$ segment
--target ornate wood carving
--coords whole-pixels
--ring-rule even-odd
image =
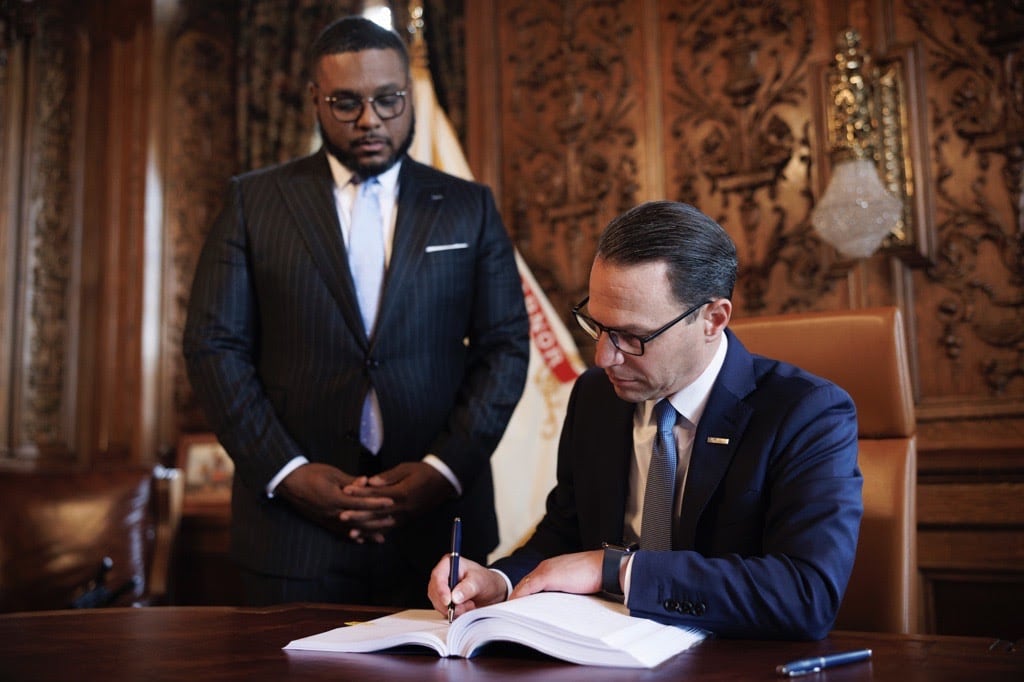
[[[639,202],[641,160],[637,147],[644,123],[641,103],[643,42],[637,31],[635,3],[595,0],[569,3],[504,2],[501,17],[501,47],[505,83],[503,89],[503,174],[506,178],[503,213],[521,251],[558,311],[565,311],[585,294],[597,235],[612,217]],[[580,332],[578,343],[589,343]]]
[[[1024,45],[1024,8],[1018,3],[907,0],[904,17],[925,46],[929,104],[931,108],[931,153],[936,181],[937,259],[917,281],[922,346],[933,349],[934,366],[921,377],[927,419],[965,415],[963,405],[941,405],[941,396],[970,395],[987,400],[985,411],[1024,416],[1021,398],[1024,394],[1024,218],[1022,212],[1024,153],[1024,70],[1020,64]]]
[[[171,50],[170,101],[173,114],[167,120],[170,145],[166,189],[166,242],[168,251],[165,294],[167,312],[164,323],[166,375],[172,377],[173,407],[179,431],[205,430],[205,422],[195,402],[185,371],[181,348],[188,299],[195,267],[203,240],[221,206],[227,180],[237,169],[234,140],[234,109],[235,105],[233,43],[223,31],[214,31],[202,25],[185,28],[174,41]]]
[[[815,38],[808,4],[795,0],[767,3],[668,3],[661,25],[666,67],[662,78],[666,93],[664,100],[667,135],[664,148],[672,198],[696,205],[717,219],[730,232],[739,249],[741,268],[736,298],[742,314],[835,306],[824,298],[833,288],[830,254],[811,229],[811,147],[810,54]]]
[[[69,319],[74,285],[75,237],[73,230],[74,198],[68,141],[74,138],[73,114],[76,109],[73,75],[76,55],[73,25],[69,22],[65,7],[42,5],[30,58],[36,87],[27,105],[32,123],[26,176],[22,180],[23,202],[19,225],[15,226],[22,243],[19,269],[24,275],[16,287],[15,348],[21,349],[14,357],[14,426],[11,436],[13,454],[20,458],[34,458],[42,451],[58,454],[68,454],[75,406],[69,371],[74,344],[70,336]]]

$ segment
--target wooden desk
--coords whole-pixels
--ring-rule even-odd
[[[872,648],[873,662],[844,666],[809,678],[815,682],[861,680],[910,682],[923,681],[1024,680],[1024,651],[989,650],[993,640],[983,638],[836,633],[822,642],[777,642],[709,640],[651,670],[581,667],[524,653],[513,657],[490,656],[473,659],[440,659],[433,655],[331,654],[281,651],[287,641],[335,627],[349,620],[362,620],[386,613],[381,609],[319,605],[295,605],[262,609],[223,607],[158,607],[9,614],[0,616],[0,680],[14,682],[45,680],[119,681],[178,680],[213,682],[222,680],[383,681],[410,680],[500,681],[528,677],[559,682],[619,682],[631,680],[775,680],[774,667],[785,661],[842,650]]]

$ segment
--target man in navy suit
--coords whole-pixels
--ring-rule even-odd
[[[619,595],[634,615],[703,629],[731,637],[813,639],[824,637],[834,622],[853,565],[862,510],[862,480],[857,464],[857,425],[854,405],[845,390],[791,365],[751,354],[728,328],[737,269],[735,244],[718,224],[690,205],[651,201],[613,220],[600,239],[590,278],[589,296],[573,310],[579,323],[597,342],[594,368],[583,374],[574,386],[561,436],[556,485],[548,497],[546,514],[526,544],[488,570],[472,561],[460,562],[460,583],[449,593],[447,559],[436,565],[427,589],[434,607],[444,612],[452,599],[457,615],[480,606],[545,590]],[[670,447],[676,458],[661,517],[647,509],[663,488],[646,486],[659,478],[649,464]],[[653,414],[668,414],[662,441]]]
[[[529,356],[528,321],[513,249],[488,188],[438,172],[406,157],[414,127],[408,54],[398,34],[351,16],[326,27],[311,47],[311,91],[324,147],[314,155],[232,179],[222,212],[203,245],[190,300],[184,347],[190,381],[210,423],[235,464],[232,503],[232,551],[242,567],[246,598],[254,605],[298,600],[425,606],[423,587],[438,550],[447,546],[453,516],[465,518],[464,553],[482,560],[498,541],[490,459],[522,392]],[[378,242],[377,284],[369,288],[349,267],[355,233]],[[375,193],[373,217],[366,221],[353,219],[362,185]],[[356,292],[380,295],[369,320]]]

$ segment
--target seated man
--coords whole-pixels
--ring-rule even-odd
[[[461,561],[458,585],[449,592],[447,558],[436,565],[427,588],[432,604],[443,613],[452,601],[456,616],[474,608],[542,591],[622,594],[633,615],[704,629],[726,637],[821,639],[834,623],[853,565],[862,510],[855,407],[845,390],[791,365],[751,354],[728,328],[737,269],[736,247],[720,225],[690,205],[664,201],[642,204],[612,221],[601,237],[590,275],[589,296],[573,309],[578,323],[596,340],[595,365],[576,381],[561,434],[556,485],[548,497],[545,516],[524,546],[488,569],[470,561]]]

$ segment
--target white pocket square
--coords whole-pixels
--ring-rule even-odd
[[[425,250],[426,253],[432,253],[451,250],[463,249],[468,248],[468,244],[464,242],[456,243],[438,245],[428,245]]]

